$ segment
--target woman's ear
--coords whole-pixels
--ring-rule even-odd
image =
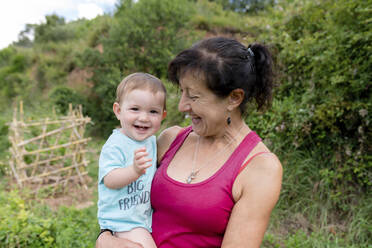
[[[119,118],[121,111],[119,103],[115,102],[113,105],[113,111],[115,114],[118,120],[119,120]]]
[[[236,108],[238,108],[244,99],[244,95],[245,95],[244,91],[242,89],[238,88],[239,89],[233,89],[235,90],[231,91],[228,97],[228,110],[231,111]]]

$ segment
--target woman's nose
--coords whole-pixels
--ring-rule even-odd
[[[185,96],[184,95],[183,93],[180,98],[178,106],[178,110],[181,112],[186,112],[190,110],[190,105]]]

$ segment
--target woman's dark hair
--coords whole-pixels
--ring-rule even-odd
[[[180,77],[189,72],[201,72],[205,79],[208,88],[218,96],[223,98],[228,96],[232,90],[240,88],[244,90],[245,94],[242,104],[239,106],[242,113],[245,113],[245,107],[247,102],[254,98],[257,104],[257,108],[259,109],[270,104],[272,98],[273,78],[273,64],[271,54],[267,48],[263,45],[255,43],[246,47],[236,40],[223,37],[216,37],[203,40],[197,43],[190,48],[181,52],[169,63],[168,70],[168,76],[171,81],[178,85]]]

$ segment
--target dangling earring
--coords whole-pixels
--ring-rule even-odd
[[[227,124],[230,125],[231,124],[231,120],[230,115],[227,119]]]

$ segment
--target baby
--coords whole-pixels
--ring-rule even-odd
[[[152,211],[150,203],[150,190],[153,177],[156,170],[157,154],[155,133],[160,129],[161,121],[166,117],[166,89],[159,79],[147,73],[133,73],[123,79],[116,89],[116,100],[113,106],[113,110],[121,125],[121,129],[115,129],[102,148],[99,160],[98,205],[98,219],[101,230],[111,231],[116,237],[128,239],[134,242],[142,244],[145,248],[156,247],[151,235]]]

